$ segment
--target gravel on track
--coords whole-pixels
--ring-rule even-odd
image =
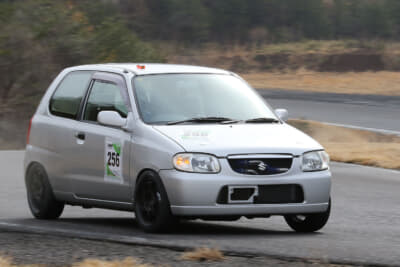
[[[225,266],[229,267],[242,266],[305,266],[345,266],[343,265],[333,265],[323,262],[302,260],[289,260],[265,257],[252,257],[226,256],[224,261],[208,261],[198,262],[181,260],[182,252],[173,250],[142,246],[138,246],[73,238],[68,238],[56,236],[31,234],[23,233],[0,231],[0,255],[3,257],[9,257],[13,259],[13,263],[18,264],[42,264],[50,267],[65,267],[88,258],[94,258],[107,261],[112,260],[122,260],[128,257],[132,257],[139,260],[144,263],[156,266]]]

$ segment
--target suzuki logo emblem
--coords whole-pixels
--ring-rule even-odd
[[[265,171],[267,169],[268,165],[263,162],[260,162],[258,165],[258,170],[263,171]]]
[[[265,171],[269,168],[268,163],[267,165],[264,161],[260,160],[249,160],[248,163],[252,168],[253,170],[256,169],[259,171]]]

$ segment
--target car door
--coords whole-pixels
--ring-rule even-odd
[[[74,167],[81,161],[77,157],[76,149],[77,147],[75,134],[75,130],[78,124],[78,117],[94,72],[90,71],[73,71],[66,74],[57,86],[49,102],[48,112],[45,116],[37,114],[37,127],[41,129],[40,134],[40,143],[38,145],[43,154],[42,158],[45,160],[45,167],[48,174],[54,191],[57,196],[63,195],[67,195],[67,199],[71,197],[72,189],[75,180],[79,178]]]
[[[75,180],[73,186],[73,192],[77,198],[121,202],[131,202],[131,186],[129,176],[131,140],[131,133],[125,131],[121,128],[101,125],[97,122],[97,116],[100,111],[117,111],[124,119],[131,110],[130,101],[128,95],[125,80],[122,76],[115,74],[98,72],[93,75],[91,84],[81,111],[80,119],[75,130],[75,135],[77,147],[75,156],[79,158],[79,165],[74,167],[79,174],[79,179]]]

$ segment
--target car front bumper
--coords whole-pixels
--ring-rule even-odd
[[[226,160],[221,160],[221,172],[216,174],[187,173],[175,170],[161,170],[159,173],[167,192],[171,206],[171,210],[174,215],[185,216],[219,216],[240,215],[255,216],[272,215],[295,214],[315,213],[327,211],[329,203],[331,184],[331,174],[329,170],[314,172],[302,172],[298,166],[299,162],[296,159],[291,170],[284,174],[265,176],[243,175],[233,171]],[[217,199],[222,187],[227,186],[233,186],[287,185],[294,184],[298,185],[302,188],[304,195],[304,201],[301,203],[279,204],[218,204]]]

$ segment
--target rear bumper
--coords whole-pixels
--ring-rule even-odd
[[[276,215],[306,213],[314,213],[323,212],[327,210],[329,202],[331,186],[331,174],[329,170],[316,172],[303,172],[296,168],[284,174],[265,176],[255,176],[238,174],[231,170],[227,162],[222,162],[222,171],[217,174],[209,174],[189,173],[172,170],[161,170],[159,173],[167,192],[171,206],[171,210],[174,215],[189,216],[207,216],[230,215]],[[303,189],[304,195],[304,201],[301,203],[275,204],[218,204],[217,199],[222,187],[229,185],[284,185],[287,184],[294,184],[298,185]]]

